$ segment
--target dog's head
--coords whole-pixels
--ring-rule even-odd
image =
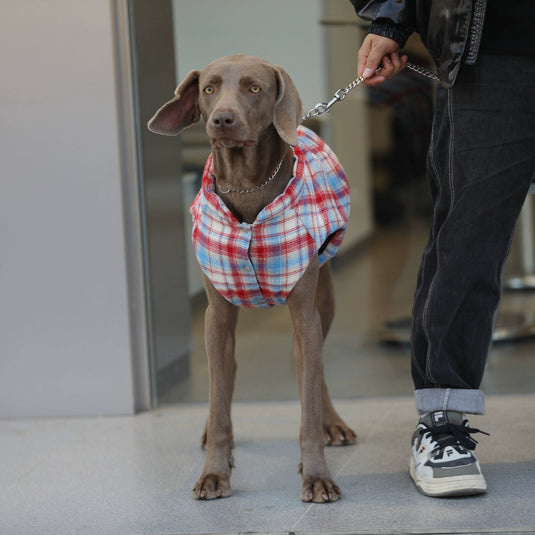
[[[176,135],[189,126],[199,121],[202,116],[206,124],[207,132],[214,147],[251,147],[256,145],[262,132],[272,124],[282,139],[290,145],[298,144],[296,130],[301,120],[302,106],[296,87],[285,70],[262,59],[254,56],[237,55],[220,58],[211,63],[204,70],[190,72],[175,91],[175,97],[160,108],[149,122],[147,127],[153,132],[166,135]]]

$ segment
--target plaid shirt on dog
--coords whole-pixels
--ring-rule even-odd
[[[214,190],[212,155],[208,158],[203,175],[202,186],[190,208],[193,220],[192,238],[197,259],[203,271],[221,295],[235,306],[266,308],[286,302],[288,296],[308,266],[315,254],[319,253],[320,266],[333,256],[342,242],[350,210],[349,186],[342,166],[330,147],[310,129],[300,126],[298,130],[298,145],[294,147],[294,175],[283,192],[261,211],[252,224],[239,222]]]

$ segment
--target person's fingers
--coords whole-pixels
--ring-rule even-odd
[[[366,79],[365,83],[370,86],[375,86],[393,77],[406,67],[408,59],[406,55],[399,56],[398,52],[395,52],[384,56],[382,59],[379,71],[372,76]]]
[[[368,34],[365,38],[358,53],[358,73],[366,78],[365,83],[373,86],[384,81],[389,77],[395,74],[395,68],[389,56],[399,50],[399,45],[391,39],[374,34]],[[382,66],[381,72],[377,73],[378,66]]]
[[[390,75],[393,76],[397,74],[402,70],[405,68],[408,58],[406,55],[399,56],[399,54],[398,53],[394,53],[390,55],[390,59],[393,65],[393,73]]]
[[[359,50],[358,55],[357,71],[359,76],[363,74],[368,62],[368,58],[371,51],[373,38],[372,34],[368,34],[364,40]]]
[[[385,55],[382,59],[378,69],[380,70],[376,71],[370,76],[366,78],[365,83],[370,86],[375,86],[393,77],[396,73],[396,67],[393,61],[391,60],[389,55]]]
[[[373,34],[368,34],[365,38],[361,47],[358,53],[358,74],[368,77],[372,76],[377,69],[379,67],[384,56],[396,51],[399,49],[399,45],[391,39]]]
[[[390,58],[394,55],[392,54],[390,55],[384,56],[382,60],[382,64],[381,75],[387,79],[391,78],[392,76],[396,74],[396,67],[393,60]]]
[[[384,60],[384,55],[380,48],[372,48],[367,58],[365,66],[361,74],[367,78],[371,78],[375,72]]]
[[[401,61],[399,55],[396,53],[392,53],[389,57],[392,67],[392,71],[391,76],[393,76],[399,73],[402,68]]]

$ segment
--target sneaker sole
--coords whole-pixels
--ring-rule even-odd
[[[482,494],[486,493],[487,489],[486,481],[482,475],[476,476],[454,476],[445,478],[433,479],[424,479],[417,477],[414,460],[411,456],[410,463],[410,475],[418,490],[423,494],[427,496],[434,497],[462,496]]]

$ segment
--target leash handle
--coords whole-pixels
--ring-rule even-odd
[[[315,117],[329,111],[334,104],[345,99],[348,93],[363,83],[367,78],[363,75],[362,75],[354,80],[344,88],[338,89],[334,94],[330,101],[326,102],[321,102],[317,104],[302,118],[301,122],[302,122],[312,117]],[[407,63],[405,67],[423,76],[438,81],[439,77],[433,72],[426,69],[421,66],[410,63]],[[382,67],[378,67],[374,74],[375,75],[381,71]]]

